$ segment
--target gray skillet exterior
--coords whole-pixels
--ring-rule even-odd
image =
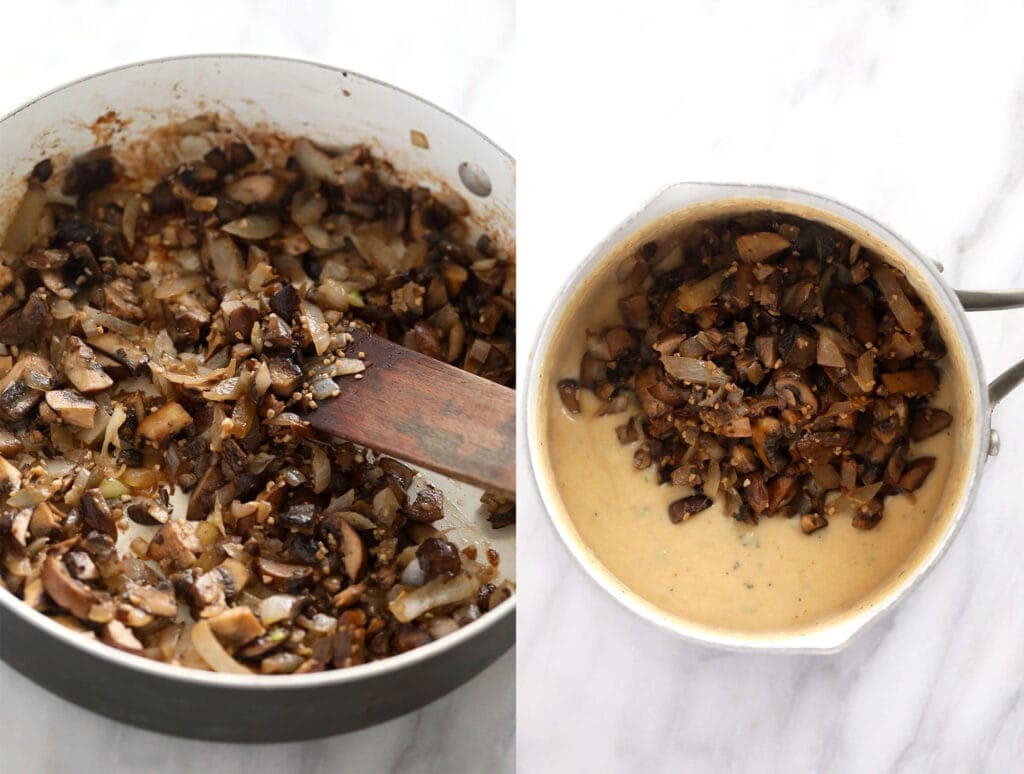
[[[0,655],[8,664],[39,685],[87,709],[127,723],[168,734],[211,740],[255,743],[311,739],[366,727],[418,709],[451,691],[483,670],[509,648],[515,638],[514,617],[510,602],[506,611],[497,610],[475,623],[490,623],[473,631],[475,624],[418,650],[361,667],[309,675],[268,677],[212,674],[153,662],[92,642],[33,611],[6,591],[0,591]]]
[[[219,110],[248,126],[262,121],[327,142],[332,137],[368,139],[400,169],[446,183],[465,194],[458,171],[464,161],[488,173],[492,190],[486,200],[467,196],[474,210],[502,235],[513,235],[515,172],[513,159],[485,136],[439,107],[394,87],[351,72],[299,60],[243,55],[208,55],[157,60],[126,66],[88,77],[39,97],[0,120],[0,194],[5,202],[34,163],[49,153],[76,153],[92,147],[89,123],[110,108],[124,109],[136,131],[189,117],[200,110]],[[0,587],[0,658],[37,684],[89,710],[145,728],[170,734],[217,741],[268,742],[308,739],[355,730],[399,716],[435,700],[472,678],[510,648],[515,638],[515,598],[453,634],[406,654],[348,669],[302,675],[274,676],[221,674],[168,665],[127,654],[75,633],[22,603],[8,591]],[[430,154],[410,145],[410,128],[429,136]],[[0,207],[0,234],[5,229],[4,212]]]

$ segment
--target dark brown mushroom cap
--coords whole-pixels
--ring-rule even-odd
[[[924,407],[914,413],[910,426],[910,438],[915,441],[921,441],[938,433],[950,426],[952,419],[952,415],[941,409],[930,407]]]
[[[459,552],[456,546],[450,542],[439,537],[430,537],[422,542],[416,551],[416,557],[427,581],[439,577],[454,577],[462,568]]]
[[[305,587],[312,575],[312,569],[308,566],[289,564],[261,557],[256,562],[257,573],[264,583],[280,591],[295,593]]]
[[[806,513],[800,516],[800,526],[804,534],[810,534],[827,526],[828,522],[827,518],[822,515],[814,513]]]
[[[755,449],[765,467],[772,471],[782,471],[789,463],[789,456],[786,450],[787,441],[783,433],[781,422],[772,416],[758,417],[752,424],[751,438]]]
[[[793,369],[779,369],[773,377],[772,384],[776,392],[786,406],[806,411],[810,415],[817,413],[819,406],[819,401],[811,386],[803,373]]]
[[[443,496],[441,491],[432,486],[427,486],[419,491],[413,503],[408,507],[407,514],[411,520],[421,523],[431,523],[439,520],[444,517],[443,504]]]
[[[92,489],[83,493],[78,506],[85,522],[98,531],[116,540],[118,534],[117,523],[106,500],[98,489]]]
[[[701,493],[696,494],[676,500],[669,505],[669,518],[672,523],[679,523],[687,521],[692,518],[697,514],[711,507],[713,502],[711,498]]]
[[[17,311],[10,314],[0,322],[0,343],[11,345],[21,345],[33,339],[42,331],[48,328],[52,322],[52,317],[44,295],[45,289],[29,296],[24,305]]]
[[[224,479],[218,457],[214,456],[208,460],[208,466],[192,492],[188,503],[186,517],[190,521],[201,521],[206,519],[212,509],[215,492],[223,483]]]

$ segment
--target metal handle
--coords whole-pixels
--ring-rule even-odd
[[[965,311],[993,311],[1024,307],[1024,288],[1015,290],[987,291],[955,291]],[[992,408],[1024,381],[1024,360],[1021,360],[997,377],[989,386],[989,403]]]

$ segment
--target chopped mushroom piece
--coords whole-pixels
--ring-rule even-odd
[[[368,560],[368,554],[361,538],[354,528],[345,521],[341,521],[340,525],[343,541],[340,547],[343,567],[351,583],[355,583],[359,580],[365,570]]]
[[[910,370],[886,373],[881,374],[882,382],[891,394],[930,395],[938,389],[938,379],[934,370],[929,367]]]
[[[125,593],[126,599],[137,607],[155,616],[171,618],[177,616],[178,608],[173,589],[169,587],[155,587],[143,584],[130,583],[126,586]]]
[[[149,544],[148,553],[149,557],[158,561],[169,560],[173,566],[179,569],[186,569],[196,564],[197,554],[201,548],[193,523],[188,521],[172,520],[163,525]]]
[[[50,362],[38,355],[30,353],[22,356],[0,381],[0,419],[15,422],[25,417],[28,413],[41,399],[45,391],[53,388],[56,384],[57,374]]]
[[[146,416],[139,425],[138,431],[140,436],[148,440],[157,446],[164,444],[168,439],[193,423],[192,417],[188,413],[179,403],[171,401]]]
[[[257,572],[264,583],[280,591],[293,592],[297,591],[304,587],[312,575],[312,571],[310,567],[279,562],[261,557],[257,561]]]
[[[82,494],[78,504],[82,517],[89,526],[115,539],[118,533],[117,524],[104,496],[100,490],[96,489],[87,491]]]
[[[37,292],[29,296],[24,305],[16,312],[12,313],[0,321],[0,343],[11,345],[21,345],[31,340],[49,327],[52,322],[51,314],[44,295]]]
[[[933,457],[922,457],[907,463],[903,473],[899,480],[898,486],[902,491],[912,492],[918,489],[923,483],[935,465],[936,459]]]
[[[110,332],[106,332],[87,338],[88,344],[95,349],[108,355],[115,360],[128,368],[132,375],[139,375],[149,359],[148,355],[139,347],[120,334]]]
[[[462,568],[459,552],[457,547],[450,542],[438,537],[431,537],[422,542],[416,551],[416,556],[424,576],[428,581],[438,577],[454,577]]]
[[[62,560],[58,557],[51,554],[46,557],[42,569],[42,583],[47,594],[54,602],[80,619],[87,620],[95,600],[93,593],[89,586],[82,582],[73,578]]]
[[[443,504],[443,495],[440,490],[432,486],[426,486],[418,492],[415,500],[408,510],[408,517],[414,521],[422,523],[431,523],[442,519],[444,515]]]
[[[711,507],[713,502],[711,498],[701,493],[693,495],[676,500],[669,507],[669,517],[672,523],[678,523],[686,521],[692,518],[698,513]]]
[[[558,384],[559,395],[565,408],[571,413],[580,413],[579,397],[580,391],[580,385],[578,381],[570,379],[561,379]]]
[[[740,258],[747,262],[763,261],[784,251],[791,247],[791,242],[780,234],[773,232],[763,231],[741,235],[736,238],[735,244]]]
[[[241,647],[264,634],[266,630],[256,617],[251,609],[247,607],[234,607],[208,619],[209,626],[220,642],[226,647],[233,650]]]
[[[815,513],[806,513],[800,516],[800,527],[804,534],[810,534],[827,526],[829,521],[823,516]]]
[[[67,342],[62,363],[62,369],[69,380],[81,393],[89,394],[103,391],[113,385],[113,380],[104,370],[102,365],[97,361],[94,351],[80,339],[74,336],[69,336]]]
[[[126,626],[115,618],[104,625],[102,641],[107,644],[122,650],[132,653],[140,654],[143,650],[143,646],[131,629]]]
[[[96,403],[74,390],[66,389],[62,390],[51,390],[44,394],[47,405],[57,413],[64,422],[80,427],[89,428],[93,426],[97,407]]]
[[[943,410],[930,407],[926,407],[915,413],[910,425],[909,433],[912,440],[921,441],[938,433],[950,426],[952,419],[952,415]]]

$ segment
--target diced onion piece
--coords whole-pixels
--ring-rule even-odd
[[[197,274],[189,274],[182,276],[176,276],[168,280],[162,281],[155,285],[153,293],[154,297],[159,300],[165,300],[174,298],[190,291],[203,287],[205,284],[205,278]]]
[[[265,627],[284,620],[290,620],[297,611],[302,598],[289,594],[275,594],[261,600],[257,607],[257,613],[262,623]]]
[[[207,390],[203,391],[202,396],[206,399],[212,401],[232,401],[236,400],[247,391],[246,385],[242,384],[242,379],[236,376],[222,381],[212,388]]]
[[[292,467],[285,469],[282,475],[285,481],[292,487],[298,487],[306,482],[306,477],[299,469]]]
[[[106,426],[101,447],[101,457],[106,456],[108,447],[110,446],[119,451],[121,447],[118,432],[120,428],[127,419],[127,415],[123,407],[120,403],[116,403],[113,408],[112,412]]]
[[[245,283],[245,275],[241,253],[234,241],[227,235],[207,230],[204,246],[208,254],[213,273],[217,280],[228,287],[242,287]]]
[[[300,308],[303,319],[308,329],[309,334],[318,355],[322,355],[330,348],[330,330],[325,320],[322,310],[314,304],[303,299],[300,303]]]
[[[4,249],[16,254],[23,253],[31,247],[37,232],[47,201],[47,197],[43,188],[34,183],[30,183],[8,227],[3,244]]]
[[[83,316],[82,324],[87,336],[91,337],[99,333],[101,328],[105,331],[113,331],[136,341],[142,337],[142,327],[126,321],[90,306],[84,306],[81,311]]]
[[[107,478],[102,481],[99,488],[105,498],[119,498],[123,495],[128,494],[129,490],[125,484],[119,480],[114,478]]]
[[[720,485],[721,477],[721,471],[719,462],[715,459],[711,459],[708,465],[708,471],[704,478],[703,493],[709,497],[714,498],[717,494]]]
[[[311,465],[313,476],[314,493],[319,494],[325,491],[330,484],[332,471],[330,461],[327,454],[320,445],[313,446]]]
[[[725,270],[715,273],[704,279],[680,286],[677,292],[676,305],[682,312],[693,313],[711,304],[718,297],[725,275]]]
[[[197,653],[210,668],[218,672],[240,674],[253,674],[250,670],[235,660],[223,647],[211,630],[207,620],[201,620],[193,626],[191,633],[191,641]]]
[[[405,585],[418,586],[424,585],[425,581],[425,576],[417,558],[413,558],[405,567],[400,577],[400,582]]]
[[[300,138],[295,143],[293,148],[295,160],[304,174],[315,179],[339,186],[344,182],[335,166],[337,160],[333,160],[325,153],[316,148],[310,141],[304,138]]]
[[[437,578],[422,586],[397,598],[388,604],[389,610],[402,623],[411,622],[424,613],[435,608],[456,603],[472,596],[480,586],[480,580],[463,571],[453,579]]]
[[[122,232],[129,246],[134,247],[136,239],[136,232],[142,197],[137,193],[129,197],[124,209],[122,217]]]
[[[221,229],[225,232],[244,239],[253,240],[262,240],[274,235],[280,229],[280,223],[276,217],[266,215],[252,214],[223,225]]]
[[[58,320],[63,320],[70,319],[79,311],[72,302],[66,299],[54,298],[51,303],[50,308],[51,315]]]
[[[729,376],[712,362],[698,359],[674,355],[662,356],[661,360],[667,372],[674,378],[678,380],[714,386],[720,386],[726,384],[729,380]]]
[[[338,385],[330,378],[325,376],[318,378],[310,384],[310,391],[315,401],[319,402],[327,399],[333,396],[338,390]]]
[[[900,326],[909,333],[913,334],[921,328],[923,320],[920,314],[915,308],[903,290],[902,284],[893,270],[885,266],[877,266],[874,270],[873,275],[880,289],[885,300]]]

